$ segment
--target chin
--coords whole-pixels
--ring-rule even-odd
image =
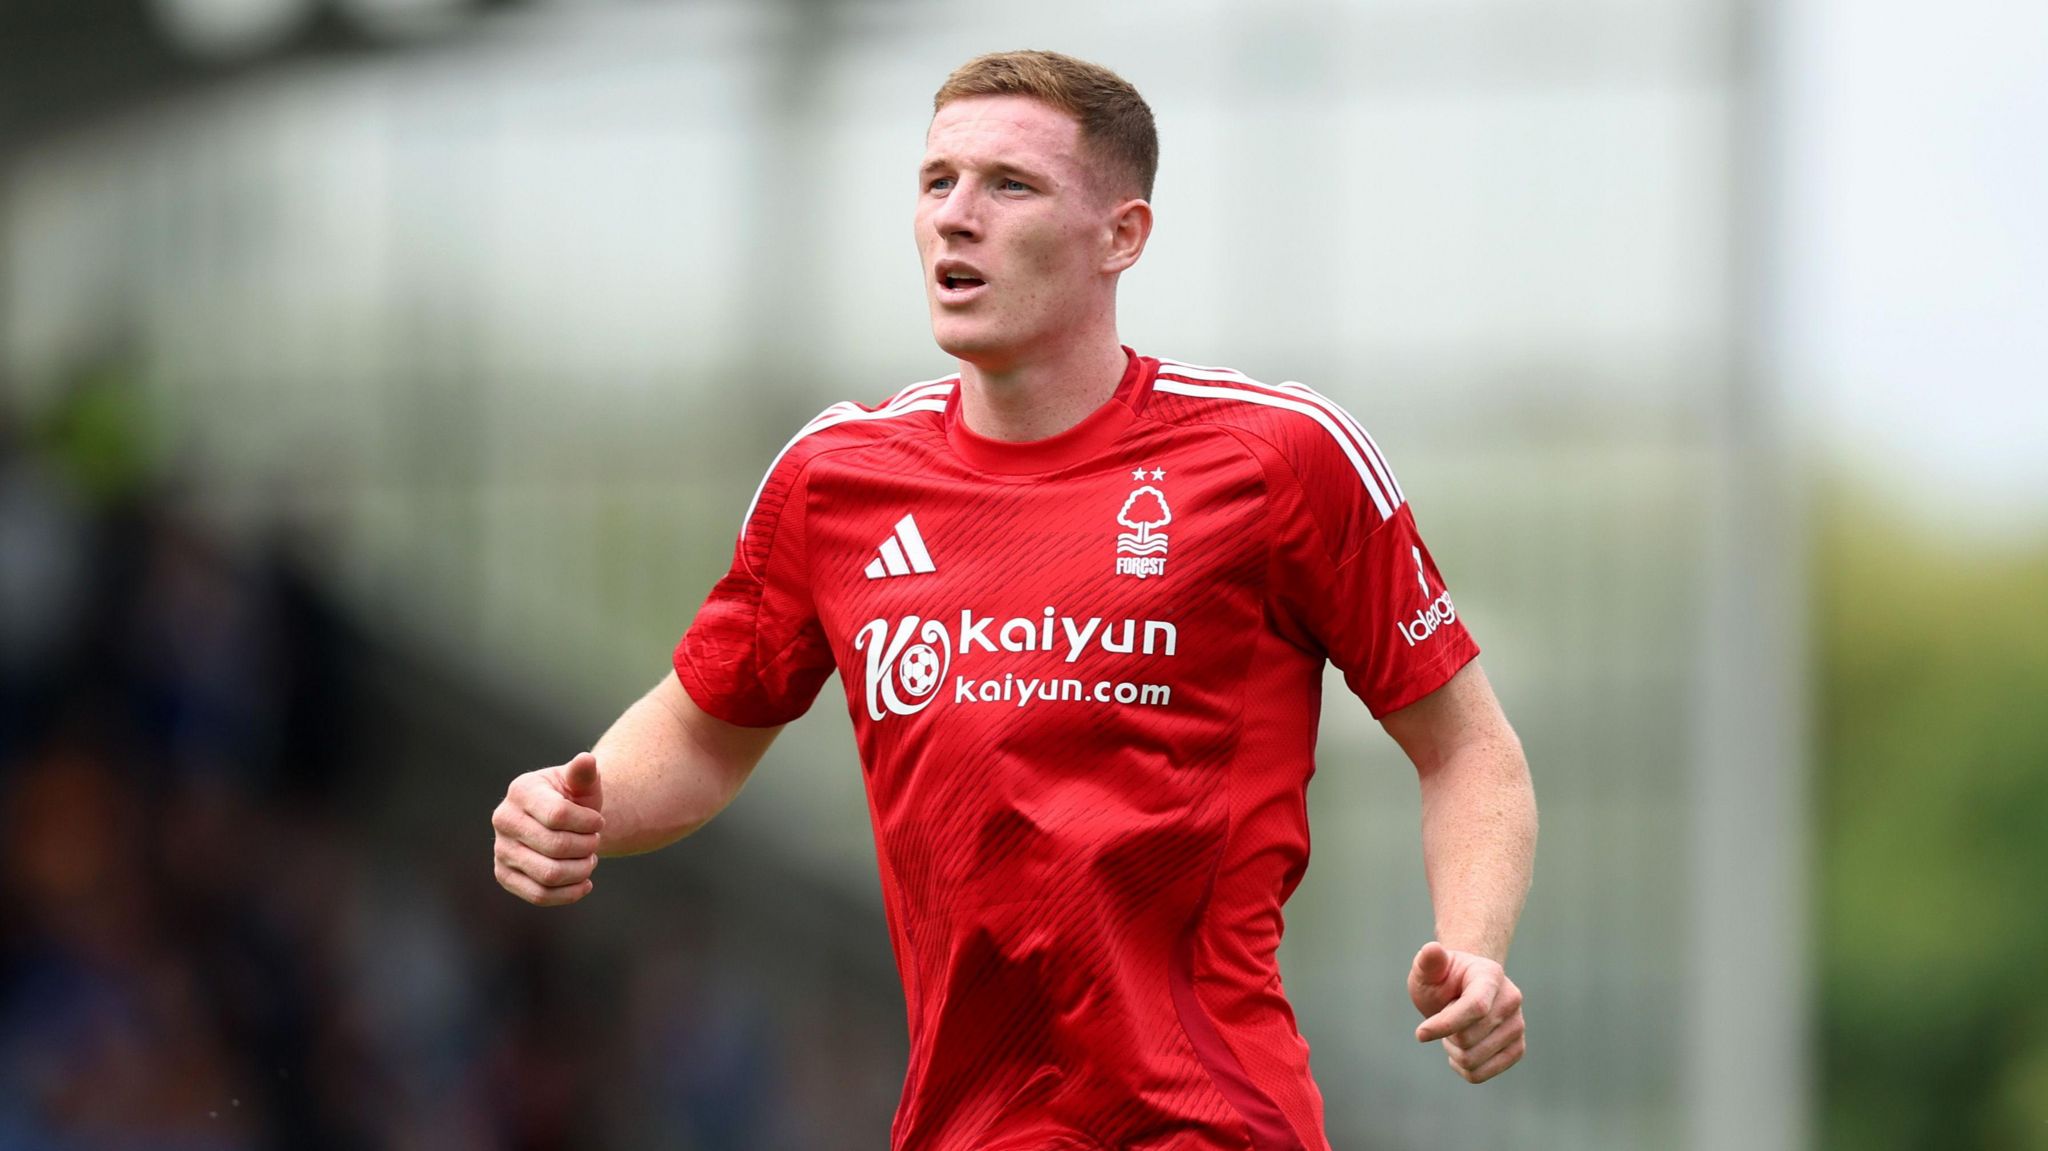
[[[933,338],[940,349],[955,358],[974,362],[1000,356],[1016,342],[1005,334],[991,330],[987,325],[965,322],[956,317],[934,316],[932,326]]]

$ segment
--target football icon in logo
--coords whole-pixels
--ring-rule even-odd
[[[913,697],[922,696],[933,690],[939,677],[939,659],[935,650],[927,644],[919,644],[906,649],[899,664],[898,672],[906,693]]]

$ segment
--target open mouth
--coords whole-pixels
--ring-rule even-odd
[[[987,286],[978,269],[957,260],[947,259],[938,262],[933,270],[940,298],[955,301],[963,301]]]

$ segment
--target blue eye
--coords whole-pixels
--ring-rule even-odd
[[[1024,191],[1031,191],[1030,187],[1019,180],[1012,178],[1001,181],[1005,190]]]
[[[929,182],[927,186],[927,191],[942,191],[950,189],[952,182],[952,177],[936,177]]]

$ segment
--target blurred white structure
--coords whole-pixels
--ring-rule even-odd
[[[908,220],[930,91],[951,67],[980,50],[1047,45],[1112,64],[1140,86],[1163,127],[1158,233],[1124,288],[1124,335],[1139,349],[1308,382],[1346,404],[1388,449],[1531,755],[1545,819],[1537,880],[1511,967],[1529,994],[1534,1053],[1521,1070],[1475,1091],[1414,1042],[1402,977],[1431,928],[1418,845],[1416,787],[1403,759],[1333,677],[1312,804],[1316,858],[1291,910],[1284,964],[1340,1147],[1791,1148],[1806,1144],[1798,572],[1761,258],[1768,222],[1765,64],[1748,11],[1712,1],[1045,5],[982,10],[906,0],[868,3],[560,5],[493,19],[467,42],[382,61],[310,66],[157,112],[27,157],[4,192],[4,364],[31,410],[76,366],[114,347],[130,358],[198,504],[234,527],[293,526],[367,619],[448,650],[500,689],[598,727],[665,669],[668,648],[725,562],[746,499],[776,446],[827,401],[878,398],[948,368],[929,341]],[[838,694],[830,688],[729,812],[862,898],[876,899],[870,832]],[[461,769],[508,776],[533,764],[474,764]]]

